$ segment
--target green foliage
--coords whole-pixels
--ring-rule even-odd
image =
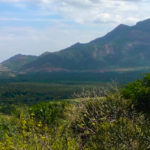
[[[82,83],[77,85],[76,84],[72,85],[65,83],[63,84],[59,83],[31,83],[33,82],[27,83],[23,83],[16,83],[0,84],[0,102],[11,104],[9,103],[19,103],[34,104],[40,102],[53,100],[60,99],[67,99],[72,98],[72,95],[76,92],[81,90],[83,86],[86,87],[93,87],[92,84],[88,84],[82,85]],[[95,86],[99,86],[100,83],[96,85],[93,85]],[[7,105],[4,107],[8,107]]]
[[[9,68],[9,70],[16,71],[18,70],[23,66],[28,63],[30,63],[36,59],[37,57],[36,56],[24,55],[19,54],[17,55],[16,55],[3,62],[2,61],[2,65]]]
[[[104,150],[111,149],[127,149],[127,147],[131,147],[132,150],[135,145],[134,140],[138,142],[139,145],[140,140],[138,139],[140,135],[139,135],[137,130],[136,129],[136,125],[143,123],[143,118],[140,119],[141,116],[135,113],[132,109],[132,112],[130,106],[130,101],[125,100],[123,99],[119,100],[114,97],[110,96],[106,98],[104,98],[90,99],[86,101],[84,101],[82,106],[80,106],[80,109],[78,108],[79,113],[75,119],[74,120],[71,126],[75,134],[76,135],[80,136],[82,142],[81,143],[81,147],[84,149],[95,149],[99,150],[100,149]],[[116,96],[119,97],[119,95]],[[129,142],[132,141],[134,142]]]
[[[104,82],[102,83],[115,81],[125,84],[123,83],[128,83],[135,80],[140,77],[141,73],[145,73],[149,71],[146,69],[137,69],[137,70],[133,68],[135,70],[131,71],[130,68],[128,71],[128,69],[122,72],[118,72],[114,70],[113,70],[109,72],[51,72],[47,73],[47,72],[34,73],[34,72],[26,74],[16,74],[16,77],[11,77],[8,73],[2,74],[0,74],[0,83],[7,83],[22,82],[26,82],[47,83],[68,83],[73,85],[78,83],[79,84],[87,82],[93,83],[96,82]]]
[[[133,102],[136,108],[141,111],[150,113],[150,74],[146,74],[143,78],[144,79],[138,80],[136,81],[127,85],[122,91],[122,93],[125,98],[133,100]]]
[[[58,101],[54,102],[44,103],[40,103],[32,107],[30,111],[34,114],[35,119],[42,121],[43,123],[51,126],[56,126],[56,124],[61,123],[59,122],[62,122],[60,121],[65,119],[65,116],[64,111],[67,106],[67,102],[63,101],[62,102]]]
[[[27,105],[2,104],[0,107],[0,149],[3,150],[51,150],[150,150],[150,117],[146,114],[136,110],[148,111],[148,102],[143,100],[149,100],[150,77],[149,73],[142,79],[129,84],[121,91],[114,87],[113,93],[108,93],[100,97],[101,91],[98,95],[99,90],[93,91],[91,93],[87,92],[79,96],[75,99],[54,101],[38,103],[31,106]],[[7,107],[10,111],[4,111]]]

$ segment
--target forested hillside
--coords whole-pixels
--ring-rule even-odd
[[[113,30],[107,34],[103,37],[98,38],[88,43],[83,44],[81,43],[77,43],[63,50],[56,52],[47,52],[43,54],[38,57],[30,56],[18,55],[2,63],[5,66],[12,70],[19,72],[29,73],[30,72],[89,72],[125,72],[129,71],[150,70],[150,63],[149,59],[150,55],[150,32],[149,28],[150,24],[150,19],[146,20],[142,21],[133,26],[122,25],[122,24],[118,26]]]

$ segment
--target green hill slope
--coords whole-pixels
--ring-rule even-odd
[[[75,71],[80,71],[84,72],[86,71],[90,72],[101,71],[109,71],[123,69],[121,68],[133,70],[137,68],[146,68],[150,66],[150,60],[149,62],[150,54],[150,19],[149,19],[142,22],[140,22],[133,26],[120,25],[114,29],[114,30],[103,37],[90,42],[91,43],[84,44],[78,43],[68,48],[58,52],[51,53],[47,53],[39,57],[34,61],[25,65],[21,69],[21,71],[28,72],[39,72],[43,71],[47,72],[62,71],[70,72]]]
[[[37,57],[36,56],[24,55],[19,54],[17,55],[16,55],[5,61],[1,63],[2,65],[8,68],[13,71],[17,71],[23,66],[28,63],[30,63],[36,59]]]

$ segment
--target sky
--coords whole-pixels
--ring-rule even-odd
[[[135,25],[136,22],[150,18],[150,0],[0,0],[0,62],[1,62],[16,54],[35,55],[39,55],[44,52],[48,51],[52,52],[60,50],[70,46],[78,42],[82,43],[86,43],[104,35],[120,24]]]

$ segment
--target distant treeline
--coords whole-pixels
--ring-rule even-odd
[[[129,72],[113,72],[95,73],[85,72],[81,73],[73,72],[67,73],[69,72],[61,72],[43,73],[38,73],[20,74],[15,77],[7,77],[1,76],[0,79],[0,83],[13,82],[62,82],[71,81],[75,82],[77,81],[79,82],[88,81],[92,82],[90,81],[109,82],[115,81],[121,83],[127,83],[136,80],[136,79],[141,77],[143,73],[149,72],[147,71],[131,71]]]

